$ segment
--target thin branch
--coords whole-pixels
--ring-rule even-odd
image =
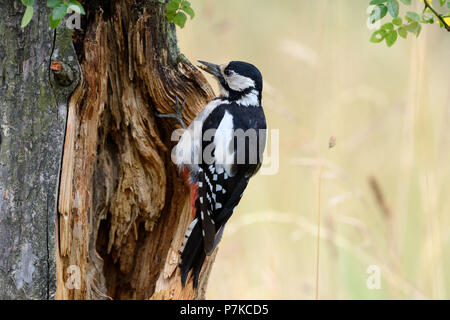
[[[425,9],[428,8],[432,11],[432,12],[442,23],[446,29],[446,30],[450,32],[450,26],[445,20],[442,15],[437,12],[430,4],[428,1],[429,0],[424,0],[425,5]]]

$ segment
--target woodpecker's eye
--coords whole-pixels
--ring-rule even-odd
[[[230,76],[231,75],[231,71],[229,69],[225,69],[224,73],[226,76]]]

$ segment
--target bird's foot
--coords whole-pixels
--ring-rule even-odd
[[[158,117],[163,118],[173,118],[177,120],[185,130],[186,128],[186,127],[183,121],[183,118],[182,113],[186,103],[186,98],[180,105],[179,97],[178,99],[178,94],[176,94],[176,100],[174,108],[175,112],[176,113],[166,114],[162,114],[158,113],[154,114]]]

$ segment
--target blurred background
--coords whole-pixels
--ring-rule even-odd
[[[319,182],[321,209],[319,299],[450,299],[450,293],[450,250],[450,58],[450,35],[437,26],[425,26],[418,39],[408,34],[408,40],[399,39],[392,48],[368,42],[372,31],[367,28],[367,1],[333,0],[226,0],[191,0],[197,16],[178,32],[180,49],[192,62],[199,59],[219,63],[240,59],[255,64],[264,75],[263,103],[270,129],[279,129],[279,169],[275,175],[259,175],[252,180],[240,205],[227,225],[212,272],[207,293],[207,299],[314,299],[316,294]],[[374,289],[370,276],[379,269],[381,278],[380,289]],[[330,136],[336,136],[336,147],[327,149]]]

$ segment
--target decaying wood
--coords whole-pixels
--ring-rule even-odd
[[[198,290],[193,290],[191,280],[183,290],[180,282],[178,266],[178,251],[191,216],[189,189],[171,160],[171,150],[175,143],[170,140],[176,124],[173,120],[155,118],[155,112],[172,113],[177,94],[181,101],[186,99],[185,122],[188,123],[213,96],[212,90],[201,73],[180,54],[176,44],[175,27],[166,21],[163,5],[157,1],[127,1],[109,1],[106,6],[90,12],[85,32],[78,44],[83,80],[70,99],[60,191],[59,212],[59,242],[57,262],[58,273],[57,298],[62,299],[190,299],[203,297],[213,256],[206,262]],[[79,282],[73,281],[73,275],[82,277]]]

